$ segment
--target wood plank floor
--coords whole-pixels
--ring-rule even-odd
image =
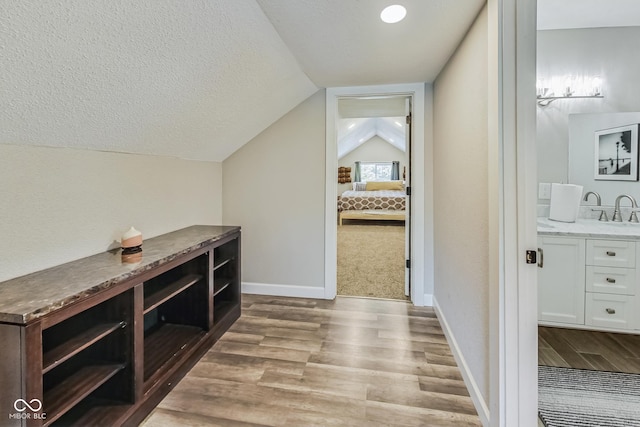
[[[640,373],[640,335],[614,333],[547,327],[538,327],[539,365],[566,367],[581,369],[598,370],[631,373]]]
[[[243,295],[243,315],[165,398],[143,423],[145,427],[163,426],[429,426],[482,426],[435,315],[431,308],[417,308],[406,302],[358,298],[338,297],[335,301]]]

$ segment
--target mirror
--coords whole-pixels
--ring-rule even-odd
[[[585,186],[584,191],[597,191],[602,195],[603,204],[611,206],[618,194],[628,193],[640,200],[640,181],[595,180],[595,131],[640,123],[640,82],[637,77],[640,73],[640,45],[636,42],[640,37],[640,27],[636,26],[558,29],[538,30],[537,35],[537,80],[549,81],[558,76],[571,76],[575,79],[580,76],[601,78],[603,98],[584,99],[572,98],[555,100],[545,106],[536,105],[537,118],[538,181],[542,183],[571,183]],[[548,205],[549,199],[539,199],[540,205]]]

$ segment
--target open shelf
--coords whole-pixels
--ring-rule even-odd
[[[214,271],[235,260],[235,257],[231,257],[231,258],[224,259],[219,262],[216,259],[216,263],[214,267]]]
[[[222,278],[218,278],[214,279],[214,297],[216,296],[223,291],[230,285],[233,283],[233,278],[221,277]]]
[[[190,274],[164,287],[148,296],[145,297],[144,302],[144,313],[146,314],[163,303],[201,280],[203,276],[196,274]]]
[[[221,301],[215,303],[214,310],[214,315],[215,323],[220,322],[228,313],[232,311],[236,304],[229,301]]]
[[[127,324],[123,321],[121,322],[115,322],[99,324],[77,335],[65,342],[48,351],[43,354],[43,374],[54,368],[63,362],[120,328]]]
[[[47,417],[44,426],[50,425],[68,411],[75,405],[111,378],[118,372],[124,368],[124,364],[114,364],[110,365],[100,365],[86,366],[81,368],[72,375],[58,384],[52,389],[44,393],[44,407]]]
[[[121,402],[103,399],[99,399],[89,396],[58,420],[52,425],[87,427],[98,427],[119,425],[133,405]]]
[[[186,325],[166,324],[162,324],[146,336],[144,340],[144,376],[145,382],[153,383],[153,378],[165,371],[162,367],[170,366],[171,359],[178,358],[196,342],[200,340],[206,333],[200,328]]]

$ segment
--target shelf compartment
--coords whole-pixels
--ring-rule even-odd
[[[224,259],[218,262],[217,260],[216,262],[213,269],[215,271],[228,264],[234,261],[235,261],[235,257],[231,257],[231,258]]]
[[[194,274],[190,274],[164,287],[152,294],[144,298],[144,315],[160,305],[186,289],[195,284],[202,279],[203,275]]]
[[[184,353],[193,347],[202,337],[206,335],[202,328],[191,326],[165,323],[146,336],[144,342],[144,375],[145,383],[153,383],[153,379],[165,371],[164,367],[170,365],[169,361],[178,358]],[[147,389],[151,384],[146,384]]]
[[[236,306],[237,305],[230,301],[221,301],[215,303],[214,308],[214,323],[220,322]]]
[[[223,291],[230,285],[233,283],[233,278],[229,278],[224,277],[220,278],[216,278],[214,281],[214,297],[221,293]]]
[[[99,399],[89,396],[60,418],[53,425],[54,427],[58,425],[65,426],[91,427],[112,426],[120,425],[133,405],[121,402],[103,399]]]
[[[48,351],[43,354],[43,374],[54,368],[60,364],[118,329],[126,326],[126,321],[107,323],[97,325],[87,330],[67,341]]]
[[[106,382],[126,366],[122,364],[112,364],[110,365],[100,365],[86,366],[81,368],[72,375],[58,384],[52,389],[44,393],[44,407],[47,417],[44,426],[48,426],[58,419],[83,399]]]

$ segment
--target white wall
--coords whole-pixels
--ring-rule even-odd
[[[489,244],[488,227],[489,217],[488,194],[488,91],[487,87],[488,77],[488,32],[487,11],[485,7],[455,53],[434,83],[434,213],[435,305],[440,315],[468,386],[476,399],[481,399],[486,407],[489,400],[489,372],[490,368],[489,349]]]
[[[537,107],[537,129],[538,163],[538,178],[540,182],[568,182],[568,145],[569,137],[568,126],[569,114],[580,113],[640,112],[640,42],[640,27],[620,27],[618,28],[603,28],[538,31],[537,44],[537,72],[539,77],[572,74],[599,75],[603,80],[603,99],[579,99],[557,100],[545,107]]]
[[[314,295],[320,297],[324,294],[324,246],[325,120],[325,91],[320,90],[303,102],[229,157],[223,163],[223,220],[225,224],[238,224],[243,228],[242,263],[242,275],[245,291],[258,293]]]
[[[352,167],[351,177],[354,181],[354,169],[356,161],[369,162],[381,162],[400,161],[400,176],[402,177],[403,168],[406,164],[406,153],[385,141],[385,140],[376,135],[342,158],[337,162],[340,167]],[[347,190],[352,189],[352,183],[347,184],[338,184],[338,195]]]
[[[221,163],[179,160],[174,158],[69,149],[10,145],[0,145],[0,281],[15,277],[107,250],[119,241],[121,234],[133,225],[147,238],[195,224],[216,224],[222,221],[221,198]]]

